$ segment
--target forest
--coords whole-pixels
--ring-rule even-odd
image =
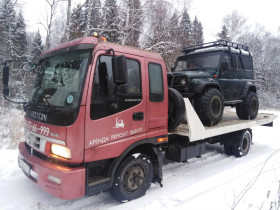
[[[181,48],[205,42],[203,26],[198,17],[191,18],[189,14],[192,4],[192,0],[179,0],[175,1],[165,0],[85,0],[78,4],[73,4],[72,0],[45,0],[46,6],[45,22],[40,23],[43,27],[46,35],[42,36],[41,31],[33,32],[28,31],[23,12],[23,7],[18,0],[0,0],[0,65],[6,60],[27,61],[38,62],[39,55],[44,51],[66,41],[86,36],[90,36],[95,32],[106,37],[108,41],[154,51],[160,53],[165,60],[168,71],[172,67],[177,56],[181,54]],[[280,68],[280,34],[276,35],[272,34],[261,25],[250,26],[245,18],[236,11],[232,11],[232,13],[225,16],[220,22],[221,28],[217,31],[216,39],[223,39],[243,44],[248,45],[254,59],[255,76],[261,108],[280,109],[279,101],[280,97],[280,76],[278,72]],[[27,101],[36,74],[23,72],[21,64],[16,62],[9,65],[12,70],[10,80],[10,95],[13,100]],[[7,105],[1,95],[0,100],[1,106]],[[0,89],[3,89],[1,81]],[[2,81],[2,70],[0,78]]]

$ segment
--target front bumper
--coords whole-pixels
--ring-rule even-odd
[[[20,166],[25,174],[35,183],[46,192],[56,197],[67,200],[75,199],[81,197],[85,195],[85,178],[86,172],[85,168],[81,167],[77,167],[73,168],[63,166],[56,164],[50,162],[39,158],[30,154],[26,148],[24,142],[21,142],[19,146],[19,162]],[[50,181],[50,177],[54,177],[61,181],[58,184],[53,181]]]

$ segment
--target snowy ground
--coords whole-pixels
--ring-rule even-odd
[[[253,137],[254,145],[252,145],[250,153],[245,157],[241,158],[228,157],[223,152],[223,148],[219,145],[207,145],[208,152],[198,159],[194,158],[187,163],[179,163],[167,162],[164,167],[163,172],[164,176],[163,189],[153,184],[145,196],[136,200],[127,203],[121,204],[115,201],[108,192],[101,193],[97,195],[70,201],[61,200],[49,195],[42,191],[29,180],[17,166],[17,159],[18,151],[15,149],[9,149],[10,146],[6,146],[0,150],[0,209],[63,209],[141,209],[145,209],[149,210],[154,209],[208,209],[212,210],[238,209],[242,210],[247,209],[279,209],[280,194],[280,120],[278,116],[273,128],[263,127],[255,127],[253,130]],[[2,137],[6,140],[0,139],[2,143],[9,139],[7,132],[5,138],[2,131]],[[5,127],[1,118],[1,131]],[[273,112],[279,116],[280,112]],[[22,114],[15,111],[16,114]]]

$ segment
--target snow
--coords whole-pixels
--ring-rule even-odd
[[[279,209],[280,183],[280,137],[279,133],[280,119],[277,117],[273,128],[265,127],[255,127],[253,130],[253,144],[248,155],[242,158],[229,157],[224,154],[223,147],[218,144],[212,145],[207,145],[207,153],[200,158],[195,158],[191,159],[186,163],[177,163],[165,160],[163,171],[163,188],[153,184],[144,197],[125,203],[120,203],[114,200],[107,191],[90,197],[85,197],[70,201],[62,200],[54,197],[44,192],[25,176],[22,171],[18,168],[17,161],[18,149],[12,149],[7,140],[12,138],[6,136],[11,132],[2,124],[11,125],[6,122],[14,122],[17,115],[22,115],[22,112],[11,110],[8,119],[1,118],[0,127],[6,131],[5,136],[0,136],[0,142],[7,144],[0,151],[0,208],[5,210],[16,209],[82,209],[86,210],[95,209],[145,209],[149,210],[154,209],[211,209],[215,210],[234,209]],[[280,112],[272,112],[279,116]]]

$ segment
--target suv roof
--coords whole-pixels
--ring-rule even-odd
[[[206,43],[195,45],[183,48],[182,52],[186,55],[186,54],[199,53],[211,51],[217,51],[219,50],[226,51],[248,55],[250,56],[251,55],[248,46],[224,40],[217,40],[217,41]]]

